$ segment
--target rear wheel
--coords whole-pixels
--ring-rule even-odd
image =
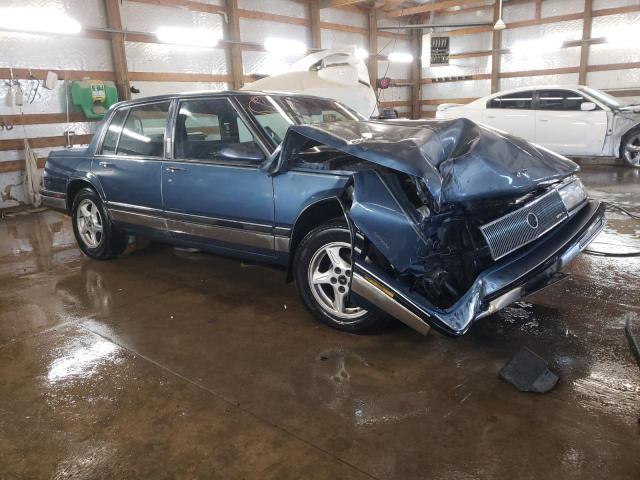
[[[330,222],[314,229],[303,239],[296,251],[293,268],[298,291],[305,305],[317,319],[334,328],[348,332],[361,333],[378,329],[388,324],[389,318],[380,310],[367,310],[349,303],[349,281],[352,269],[350,235],[346,226],[339,222]]]
[[[632,167],[640,168],[640,129],[635,129],[624,137],[621,148],[622,157],[627,164]]]
[[[72,220],[74,233],[79,246],[83,253],[94,259],[104,260],[116,257],[125,250],[127,243],[127,236],[118,230],[111,222],[98,195],[93,189],[86,188],[78,192],[74,199],[72,210]]]

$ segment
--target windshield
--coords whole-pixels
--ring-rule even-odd
[[[620,103],[616,98],[604,92],[588,87],[582,87],[581,90],[603,103],[607,106],[612,109],[616,109],[620,108],[624,106],[624,104]]]
[[[244,95],[235,97],[254,117],[267,136],[277,145],[281,143],[289,126],[293,124],[312,124],[356,120],[363,120],[356,113],[344,106],[332,100],[306,97],[293,97],[258,95]]]

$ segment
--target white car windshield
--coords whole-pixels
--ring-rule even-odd
[[[581,90],[608,106],[609,108],[616,109],[623,107],[624,105],[621,103],[614,97],[604,92],[588,87],[582,87]]]

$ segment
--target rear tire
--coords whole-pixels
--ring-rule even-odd
[[[627,165],[634,168],[640,168],[640,128],[636,128],[626,134],[621,143],[620,150],[620,155]]]
[[[322,225],[311,231],[302,241],[296,251],[293,264],[293,271],[297,290],[305,305],[318,320],[338,330],[354,333],[362,333],[375,331],[387,326],[391,319],[381,310],[366,310],[346,303],[349,296],[349,278],[351,274],[351,247],[349,230],[343,222],[334,221]]]
[[[107,260],[118,256],[124,251],[127,245],[127,235],[119,231],[112,223],[107,214],[99,195],[91,188],[84,188],[77,193],[73,201],[72,214],[72,221],[74,233],[79,247],[86,256],[98,260]]]

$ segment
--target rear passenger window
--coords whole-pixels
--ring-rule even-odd
[[[539,110],[581,111],[581,104],[586,101],[582,96],[575,92],[564,90],[542,90],[539,94]]]
[[[533,101],[533,91],[526,91],[524,92],[518,92],[490,99],[487,103],[487,108],[496,109],[531,109]]]
[[[102,147],[101,153],[105,155],[111,155],[115,154],[118,140],[122,129],[123,123],[126,117],[128,110],[126,109],[121,109],[114,114],[105,134]]]
[[[117,155],[132,156],[157,157],[162,157],[164,150],[164,135],[167,121],[170,102],[159,103],[136,106],[129,109],[129,114],[122,130],[116,152]]]

